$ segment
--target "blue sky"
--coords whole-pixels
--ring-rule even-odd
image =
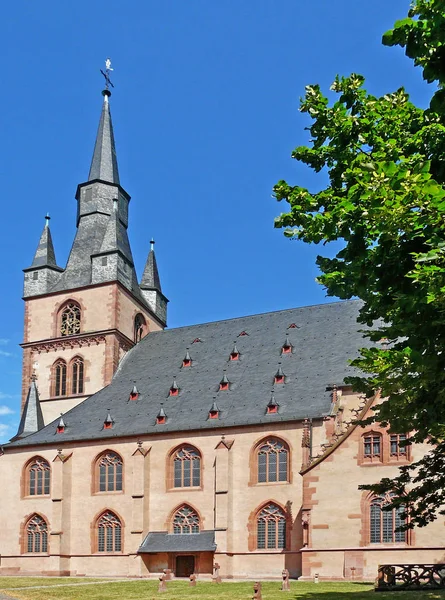
[[[297,109],[306,84],[319,83],[326,91],[337,74],[363,73],[369,90],[377,96],[405,85],[413,101],[425,107],[432,92],[400,48],[383,48],[380,36],[399,18],[406,16],[410,0],[360,2],[352,0],[271,1],[143,0],[96,2],[2,2],[0,50],[2,75],[0,169],[4,210],[0,258],[3,285],[0,316],[0,442],[14,435],[18,420],[23,319],[22,270],[31,262],[48,210],[58,263],[64,266],[75,231],[75,189],[87,178],[101,106],[102,69],[107,55],[112,58],[114,89],[111,103],[122,186],[132,195],[129,232],[139,276],[153,235],[164,293],[169,297],[169,327],[325,302],[325,291],[315,282],[317,248],[286,240],[273,226],[273,218],[287,207],[271,198],[272,185],[282,178],[317,190],[325,181],[290,159],[292,148],[308,142],[307,120]]]

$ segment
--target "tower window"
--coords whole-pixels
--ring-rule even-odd
[[[34,272],[33,273],[33,280],[38,280],[38,277],[39,275],[37,271],[36,271]]]
[[[146,323],[144,316],[140,313],[139,313],[135,316],[134,323],[134,339],[135,343],[139,342],[142,338],[144,334]]]
[[[101,262],[102,266],[107,266],[108,258],[109,257],[102,257]]]
[[[75,357],[71,362],[71,394],[82,394],[84,391],[84,360],[80,357]]]
[[[65,396],[67,393],[67,366],[65,361],[59,358],[53,365],[52,370],[53,392],[53,396]]]
[[[81,319],[81,312],[80,308],[78,304],[73,302],[69,302],[63,309],[61,315],[61,319],[60,330],[61,336],[67,336],[76,334],[80,333]]]

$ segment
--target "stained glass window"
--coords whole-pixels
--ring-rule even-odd
[[[288,481],[288,450],[284,443],[278,440],[270,439],[261,445],[258,450],[258,483],[271,482],[284,482]]]
[[[257,518],[257,549],[284,549],[286,545],[286,518],[284,513],[281,508],[274,504],[270,503],[262,509]]]

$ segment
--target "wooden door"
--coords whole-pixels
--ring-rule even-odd
[[[194,572],[195,568],[195,557],[192,555],[180,555],[176,557],[176,564],[175,577],[188,577]]]

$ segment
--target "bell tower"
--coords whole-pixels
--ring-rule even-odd
[[[38,400],[45,425],[105,386],[109,384],[121,358],[136,343],[151,331],[162,329],[166,326],[166,306],[168,301],[161,291],[160,281],[152,243],[141,283],[138,282],[127,231],[130,197],[120,183],[111,115],[108,62],[101,114],[88,179],[77,187],[77,230],[65,269],[57,265],[48,216],[31,266],[24,270],[24,296],[25,306],[23,352],[22,411],[26,412],[28,392],[32,381],[38,392]]]

